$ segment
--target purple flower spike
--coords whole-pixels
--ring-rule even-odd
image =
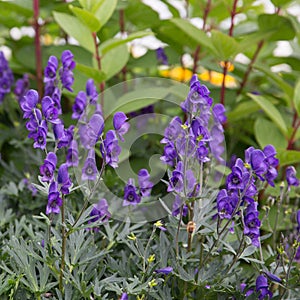
[[[168,275],[169,274],[172,272],[173,272],[173,268],[171,267],[166,267],[161,269],[157,269],[156,268],[155,273],[160,274]]]
[[[124,142],[124,140],[123,135],[126,134],[129,129],[130,125],[130,124],[125,121],[128,119],[126,115],[122,112],[118,112],[114,114],[113,119],[113,125],[116,131],[116,133],[119,139],[123,142]]]
[[[132,205],[134,206],[141,202],[141,198],[137,193],[137,189],[135,186],[134,181],[133,179],[129,179],[127,185],[125,186],[124,193],[124,197],[123,206],[127,206]]]
[[[128,294],[126,293],[122,293],[121,298],[120,296],[120,300],[128,300]]]
[[[268,296],[271,298],[273,294],[272,293],[268,288],[268,282],[266,277],[262,275],[261,275],[257,277],[256,282],[256,291],[260,293],[259,296],[259,300],[261,300]]]
[[[50,182],[53,180],[55,168],[56,168],[57,160],[56,154],[52,152],[49,152],[45,160],[44,159],[44,163],[41,167],[40,165],[40,172],[43,177],[42,176],[42,181],[46,182]]]
[[[60,212],[60,207],[62,204],[62,199],[60,198],[60,194],[58,190],[58,187],[57,182],[52,182],[50,185],[49,189],[48,198],[48,203],[46,209],[46,214],[54,213],[55,214],[59,214]]]
[[[21,100],[20,102],[20,106],[23,112],[24,113],[23,118],[30,118],[32,114],[33,110],[36,106],[38,102],[38,96],[39,98],[37,91],[30,89],[26,94]]]
[[[290,166],[286,168],[286,179],[289,187],[292,186],[299,186],[299,180],[296,176],[296,169],[292,166]]]
[[[138,173],[138,179],[141,195],[145,197],[150,196],[152,188],[153,188],[153,184],[150,180],[150,176],[147,170],[145,169],[141,169]]]
[[[75,100],[74,104],[72,108],[73,113],[72,115],[72,119],[79,119],[84,111],[86,107],[87,103],[87,98],[86,94],[82,91],[79,91],[79,92],[76,97]]]
[[[66,162],[59,167],[57,180],[60,186],[60,190],[62,194],[69,194],[69,188],[70,188],[72,184],[70,179],[68,171],[68,166]]]
[[[259,213],[257,209],[257,202],[253,202],[248,205],[248,206],[246,210],[246,213],[244,217],[244,223],[245,225],[244,230],[244,234],[250,237],[254,246],[259,247],[260,245],[259,236],[260,238],[260,230],[259,230],[261,223],[258,217]]]
[[[96,180],[98,171],[97,168],[95,158],[95,153],[94,149],[90,149],[86,160],[84,166],[82,170],[82,178],[81,176],[82,181],[90,180],[92,181]]]

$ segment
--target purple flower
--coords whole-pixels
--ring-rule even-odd
[[[48,60],[48,62],[46,67],[44,70],[44,81],[45,83],[50,81],[54,82],[56,78],[57,71],[58,65],[58,61],[56,57],[54,56],[50,56]]]
[[[160,274],[168,275],[169,274],[172,272],[173,272],[173,268],[171,267],[164,267],[166,268],[157,269],[156,268],[155,273]]]
[[[217,204],[218,214],[221,219],[225,218],[228,219],[232,218],[234,211],[235,210],[238,203],[238,197],[236,193],[228,194],[227,190],[223,189],[219,191],[217,198]]]
[[[29,78],[28,74],[24,74],[23,77],[23,78],[18,79],[15,84],[14,94],[17,96],[18,100],[19,101],[20,101],[27,91],[29,86]]]
[[[55,214],[59,214],[60,212],[60,207],[62,204],[62,200],[60,196],[60,194],[58,190],[58,186],[57,182],[53,181],[50,185],[48,195],[48,203],[46,209],[46,214],[54,213]]]
[[[172,216],[177,216],[180,212],[182,208],[182,216],[185,217],[186,217],[188,213],[188,209],[187,205],[182,203],[181,198],[177,195],[176,194],[172,209]]]
[[[27,92],[20,101],[20,106],[24,114],[23,113],[23,118],[28,119],[26,118],[30,118],[32,114],[34,109],[35,109],[38,102],[38,96],[39,98],[37,91],[30,89],[32,90],[27,91]]]
[[[53,100],[48,96],[45,96],[42,100],[42,112],[48,122],[55,124],[57,124],[61,122],[58,118],[58,110],[55,106],[55,104]]]
[[[95,84],[94,83],[93,79],[88,79],[86,83],[86,93],[89,99],[91,104],[95,104],[97,103],[98,95]]]
[[[164,138],[161,141],[161,143],[165,143],[174,142],[175,140],[184,136],[184,130],[183,130],[181,125],[182,125],[181,119],[178,117],[174,117],[171,121],[169,125],[165,130],[164,134]]]
[[[207,141],[211,138],[210,137],[208,130],[204,125],[203,127],[201,120],[198,119],[194,119],[191,124],[191,132],[196,142],[197,141]]]
[[[266,277],[262,275],[261,275],[257,277],[256,282],[256,290],[259,294],[259,300],[261,300],[268,296],[271,298],[273,294],[272,293],[268,288],[268,282]]]
[[[258,218],[259,213],[257,209],[257,202],[253,202],[249,204],[248,204],[244,218],[244,226],[245,224],[244,230],[244,234],[250,237],[254,246],[259,247],[260,245],[259,236],[260,238],[260,230],[259,230],[261,223],[259,219]]]
[[[225,114],[226,110],[223,104],[219,103],[217,104],[215,104],[213,108],[213,114],[214,118],[217,123],[225,123],[227,119]]]
[[[288,166],[286,169],[286,179],[289,187],[292,186],[299,186],[299,180],[296,176],[296,169],[292,166]]]
[[[248,181],[248,173],[246,169],[245,170],[243,162],[242,160],[238,158],[235,163],[236,164],[232,167],[232,171],[227,177],[226,184],[227,182],[227,189],[234,190],[238,190],[236,189],[243,190]]]
[[[72,140],[70,144],[70,146],[67,151],[66,160],[68,167],[72,166],[77,167],[79,163],[78,152],[78,145],[76,140]]]
[[[86,160],[84,164],[84,166],[82,170],[82,175],[81,179],[84,181],[88,180],[92,180],[92,181],[96,180],[98,171],[97,168],[95,158],[95,153],[94,149],[90,149]]]
[[[87,103],[87,97],[85,92],[81,91],[79,91],[75,99],[74,105],[73,105],[72,109],[73,113],[72,115],[72,119],[79,119],[84,111],[86,107]]]
[[[138,173],[138,181],[140,189],[140,192],[143,197],[145,197],[150,196],[153,185],[153,184],[150,180],[150,176],[147,170],[145,169],[141,169]]]
[[[106,164],[107,164],[114,168],[118,167],[119,154],[121,153],[121,148],[118,144],[118,140],[116,135],[114,131],[110,130],[106,133],[106,137],[103,143],[100,147],[100,150],[102,154],[102,156]]]
[[[59,167],[58,172],[57,180],[59,185],[60,185],[60,190],[62,194],[69,194],[69,188],[70,188],[72,184],[70,179],[68,171],[68,166],[66,162]]]
[[[64,50],[61,56],[61,61],[63,66],[60,68],[59,72],[62,85],[65,88],[69,91],[71,92],[73,91],[72,87],[74,80],[73,72],[72,71],[75,67],[76,64],[72,57],[74,57],[71,51],[69,50]]]
[[[176,162],[177,158],[178,160],[178,155],[173,143],[169,142],[164,148],[164,155],[159,159],[163,160],[161,161],[171,166],[174,166]]]
[[[127,206],[132,205],[134,206],[141,202],[141,198],[137,192],[137,188],[135,187],[134,180],[130,178],[127,183],[124,190],[124,197],[123,206]]]
[[[296,215],[296,219],[298,226],[297,227],[299,232],[300,230],[300,210],[298,210]]]
[[[93,208],[90,214],[90,217],[92,217],[88,222],[89,224],[97,221],[100,220],[100,222],[104,222],[108,221],[111,216],[111,215],[108,210],[108,204],[106,200],[106,199],[102,198],[104,199],[100,199],[98,203],[93,205]],[[96,228],[93,228],[93,230],[97,232],[100,229]]]
[[[273,145],[268,145],[264,147],[263,151],[266,157],[266,161],[268,164],[269,165],[275,168],[278,166],[279,160],[275,157],[276,153],[277,155],[276,150]]]
[[[274,282],[281,283],[282,281],[280,278],[273,274],[269,272],[265,272],[265,273],[269,280],[273,281]]]
[[[43,150],[46,148],[46,139],[48,130],[46,121],[44,120],[43,119],[38,127],[36,132],[29,136],[34,138],[34,148],[39,148]]]
[[[159,63],[163,65],[168,65],[168,59],[163,48],[160,47],[156,49],[156,55],[158,62]]]
[[[56,166],[57,162],[57,158],[55,153],[51,152],[50,151],[47,155],[46,160],[45,158],[44,163],[41,167],[40,165],[40,172],[42,176],[43,176],[41,180],[45,182],[50,182],[52,181],[54,177],[54,173]]]
[[[257,176],[262,180],[264,180],[263,177],[267,172],[268,170],[268,165],[266,161],[266,157],[263,151],[262,151],[258,149],[254,149],[252,146],[245,151],[245,158],[246,162],[250,164],[252,169]]]
[[[11,69],[10,68],[8,63],[2,51],[0,51],[0,104],[3,101],[5,94],[9,93],[11,89],[11,87],[14,81],[14,77]]]
[[[123,142],[124,142],[124,140],[123,135],[126,134],[129,129],[130,125],[130,124],[125,121],[128,119],[124,113],[122,112],[118,112],[114,114],[113,119],[113,125],[117,135],[119,139]]]
[[[184,184],[184,179],[183,168],[183,164],[181,160],[177,165],[175,169],[172,173],[172,175],[170,179],[167,191],[169,192],[174,191],[178,192],[179,194],[182,190],[183,192]]]
[[[74,56],[70,50],[66,50],[64,51],[63,51],[61,56],[61,60],[63,67],[63,68],[73,70],[75,68],[76,64],[74,60],[73,61]]]
[[[120,296],[120,300],[128,300],[128,294],[126,293],[122,293],[121,298]]]

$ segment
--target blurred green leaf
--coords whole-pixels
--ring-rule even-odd
[[[270,41],[287,40],[292,40],[295,36],[295,31],[293,25],[289,19],[283,16],[280,16],[276,14],[262,14],[258,16],[258,24],[261,32],[271,32],[271,36],[267,39]]]
[[[72,6],[74,5],[69,5],[69,7],[70,9],[79,20],[88,27],[91,32],[96,32],[100,30],[101,25],[99,21],[93,14],[86,10],[76,7]]]
[[[100,27],[99,29],[105,25],[112,15],[117,5],[118,0],[97,0],[96,3],[93,4],[92,11],[91,11],[94,15],[99,21],[100,23]]]
[[[250,101],[245,101],[238,103],[234,108],[234,109],[227,114],[228,119],[230,122],[238,120],[242,118],[249,117],[249,114],[253,113],[259,110],[260,108],[260,107],[256,102]]]
[[[285,136],[287,136],[287,127],[284,120],[281,115],[279,111],[277,109],[269,100],[262,96],[248,93],[247,95],[255,101],[264,111]]]
[[[289,3],[289,1],[285,0],[271,0],[271,1],[276,7],[280,7],[284,5]]]
[[[27,17],[31,17],[33,15],[32,6],[33,5],[27,6],[29,5],[24,5],[24,4],[29,1],[24,1],[23,5],[22,2],[23,1],[16,1],[12,2],[4,1],[0,1],[0,11],[2,11],[6,9]]]
[[[89,11],[91,11],[92,8],[94,3],[97,1],[94,0],[78,0],[81,6],[85,9]]]
[[[212,41],[213,49],[217,57],[220,61],[226,61],[232,58],[240,51],[239,49],[239,45],[234,38],[227,35],[219,31],[213,30],[212,31]]]
[[[295,86],[294,93],[293,102],[298,115],[299,117],[300,115],[300,81],[299,78]]]
[[[96,69],[92,67],[87,66],[82,64],[78,64],[77,62],[76,67],[76,68],[82,73],[88,77],[94,79],[96,83],[100,83],[105,80],[106,76],[104,72]]]
[[[286,149],[288,143],[281,132],[278,128],[274,126],[274,123],[270,122],[270,121],[263,118],[258,118],[255,122],[254,128],[255,136],[261,148],[264,148],[266,145],[271,144],[278,150],[279,149]]]
[[[300,151],[294,150],[278,150],[277,155],[278,160],[279,159],[281,167],[282,166],[284,166],[299,163],[300,161]]]
[[[90,31],[88,27],[83,24],[75,17],[68,14],[57,12],[53,12],[54,18],[56,21],[67,34],[73,37],[78,41],[80,45],[89,51],[93,53],[94,51],[94,42]]]

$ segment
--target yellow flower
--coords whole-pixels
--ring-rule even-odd
[[[47,33],[43,35],[42,38],[42,43],[47,46],[51,45],[52,43],[53,45],[53,39],[51,35]]]
[[[184,130],[188,129],[188,126],[186,124],[182,124],[181,126]]]
[[[151,263],[155,261],[155,254],[153,254],[149,256],[147,260],[149,264],[150,263]]]
[[[230,73],[231,72],[234,70],[234,65],[230,62],[226,62],[227,65],[227,69]],[[223,69],[225,66],[225,62],[223,61],[222,62],[221,60],[220,65]]]
[[[159,219],[155,224],[154,222],[154,226],[158,227],[162,227],[163,225],[163,224]]]
[[[160,70],[159,72],[161,76],[169,78],[174,80],[181,81],[185,82],[190,80],[193,74],[191,70],[178,66],[171,69],[164,70]]]
[[[144,296],[146,295],[139,296],[138,294],[137,299],[138,300],[144,300]]]
[[[150,288],[151,288],[157,285],[157,283],[155,279],[152,279],[148,284]]]
[[[207,70],[202,73],[198,75],[199,79],[203,80],[204,81],[208,81],[212,84],[216,86],[221,86],[223,81],[223,74],[215,71],[207,71]],[[232,76],[230,75],[226,75],[225,80],[225,87],[232,88],[233,88],[237,87],[237,83],[236,79]]]

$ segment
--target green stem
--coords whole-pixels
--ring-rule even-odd
[[[59,285],[59,289],[63,295],[63,288],[64,290],[63,283],[63,273],[65,266],[65,258],[66,244],[66,240],[65,221],[65,212],[64,197],[62,197],[61,215],[62,231],[62,237],[61,256],[61,263],[60,270]]]

